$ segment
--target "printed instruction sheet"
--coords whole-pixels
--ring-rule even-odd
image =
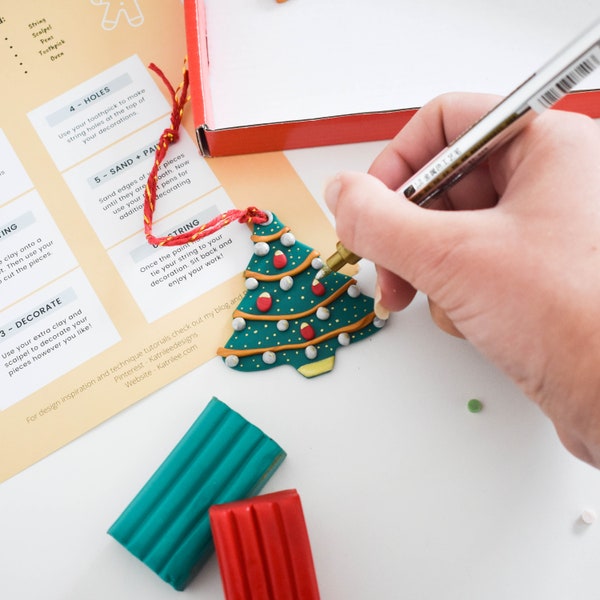
[[[143,192],[160,134],[169,125],[170,105],[167,89],[146,66],[154,61],[176,86],[180,81],[185,54],[183,8],[179,0],[117,2],[97,0],[65,0],[59,3],[29,0],[0,6],[0,46],[4,85],[0,134],[0,481],[5,480],[124,408],[209,359],[230,334],[230,313],[244,294],[242,272],[253,253],[248,226],[236,223],[190,245],[157,248],[148,244],[143,233]],[[154,234],[158,235],[189,230],[230,208],[255,205],[275,212],[313,247],[331,247],[335,238],[329,222],[282,153],[205,160],[200,157],[193,135],[190,105],[177,144],[172,146],[160,170]]]

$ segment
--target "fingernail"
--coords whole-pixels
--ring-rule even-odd
[[[341,180],[339,175],[336,175],[328,181],[325,187],[324,192],[324,198],[327,205],[331,212],[335,214],[336,205],[341,188],[342,185]]]
[[[374,312],[377,317],[383,320],[387,320],[390,315],[390,311],[384,307],[381,301],[381,295],[382,297],[381,290],[378,283],[375,290],[374,305]]]

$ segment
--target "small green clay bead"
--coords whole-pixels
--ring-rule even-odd
[[[483,405],[481,401],[477,399],[471,399],[468,403],[468,410],[472,413],[477,413],[482,411],[483,407]]]

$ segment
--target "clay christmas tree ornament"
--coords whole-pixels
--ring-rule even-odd
[[[232,323],[233,333],[224,347],[218,349],[217,354],[223,357],[227,366],[240,371],[255,371],[287,364],[292,366],[306,377],[313,377],[332,370],[337,349],[370,336],[386,323],[374,315],[373,299],[361,292],[356,280],[344,274],[335,272],[321,280],[317,280],[317,274],[324,265],[319,252],[298,241],[288,227],[284,226],[271,212],[269,218],[266,223],[253,225],[254,252],[244,273],[247,291],[234,312]]]

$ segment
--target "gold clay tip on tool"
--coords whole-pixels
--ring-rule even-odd
[[[319,271],[316,276],[317,279],[321,279],[336,271],[336,272],[346,265],[354,265],[362,258],[346,249],[341,242],[337,242],[336,246],[336,250],[334,254],[328,258],[323,267]]]

